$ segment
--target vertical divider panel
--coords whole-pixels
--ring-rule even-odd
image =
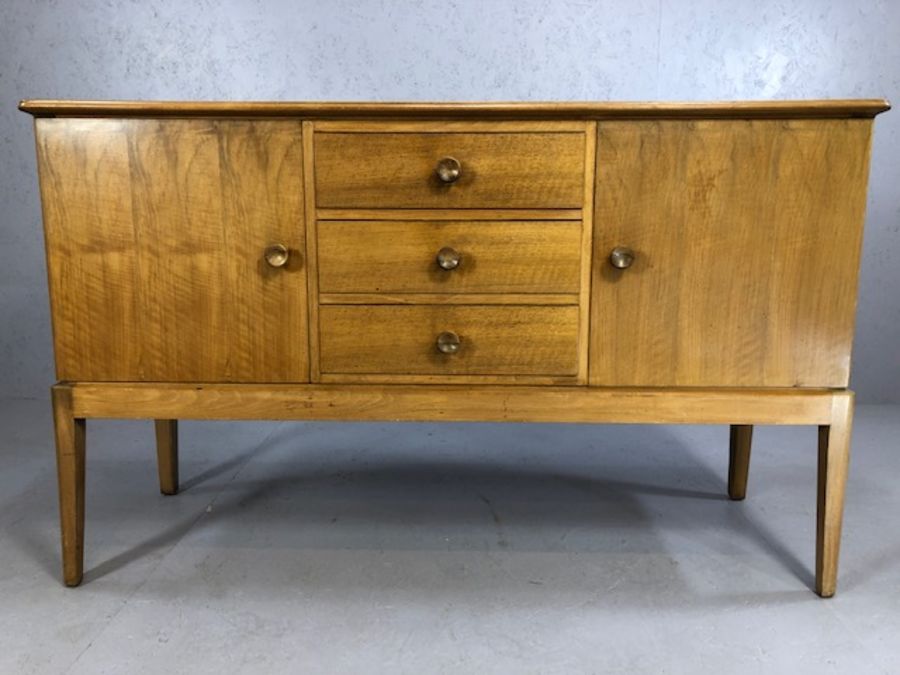
[[[309,339],[310,381],[315,383],[320,381],[319,335],[319,314],[318,310],[319,298],[317,247],[317,229],[314,158],[314,122],[305,119],[302,123],[304,195],[306,218],[306,254],[308,275]]]
[[[582,208],[582,228],[581,283],[579,299],[579,326],[578,371],[577,380],[578,384],[588,384],[589,376],[589,351],[590,341],[589,337],[591,308],[590,298],[592,270],[594,201],[597,134],[597,122],[588,122],[585,126],[585,159],[584,182],[584,198]]]

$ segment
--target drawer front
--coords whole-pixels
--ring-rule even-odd
[[[580,287],[581,221],[480,222],[319,221],[318,229],[319,290],[326,293],[436,293],[577,293]]]
[[[362,305],[356,306],[333,305],[319,307],[321,373],[393,375],[530,375],[575,376],[577,371],[578,311],[577,306],[540,306]],[[444,333],[443,348],[451,352],[453,341],[447,333],[452,333],[460,339],[456,353],[442,353],[438,347],[439,337]]]
[[[315,132],[315,180],[317,205],[321,208],[581,208],[584,198],[585,136],[582,132],[514,133],[363,133]],[[445,157],[458,161],[458,175],[454,180],[453,163],[440,164]]]

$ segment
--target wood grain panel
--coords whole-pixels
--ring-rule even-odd
[[[398,305],[354,306],[324,305],[319,308],[321,373],[346,373],[392,375],[573,375],[577,372],[578,308],[574,306],[494,306]],[[462,343],[458,353],[449,355],[436,351],[436,338],[443,330],[458,333]]]
[[[577,293],[580,287],[582,222],[576,221],[547,222],[361,221],[330,221],[318,224],[318,246],[319,288],[321,292],[386,293]],[[460,256],[459,266],[451,270],[444,270],[436,263],[436,254],[444,247],[453,248]]]
[[[590,382],[595,385],[658,386],[744,386],[845,387],[848,379],[868,163],[871,122],[866,120],[700,121],[614,122],[599,124],[593,270]],[[637,251],[632,268],[617,271],[607,261],[608,252],[619,244]]]
[[[315,137],[316,198],[318,208],[581,208],[583,201],[585,133],[325,133],[317,131]],[[444,156],[455,157],[462,165],[460,178],[451,184],[442,183],[435,174],[435,164]]]
[[[305,250],[303,208],[301,127],[296,121],[39,119],[36,124],[58,377],[65,380],[215,381],[306,381],[308,377]],[[272,270],[261,256],[266,245],[277,241],[293,251],[287,267]]]

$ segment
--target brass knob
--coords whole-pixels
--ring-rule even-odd
[[[264,252],[264,257],[268,265],[274,268],[284,267],[287,263],[289,258],[289,249],[281,244],[274,244],[267,247]]]
[[[635,258],[635,254],[633,250],[627,247],[622,246],[618,246],[613,248],[609,256],[610,265],[618,269],[625,269],[630,267],[633,263]]]
[[[458,267],[461,260],[461,256],[459,252],[450,247],[443,247],[438,252],[436,256],[436,260],[439,267],[444,270],[450,271]]]
[[[459,179],[461,174],[461,164],[457,159],[448,156],[443,158],[438,161],[436,166],[435,171],[440,181],[447,184],[453,183]]]
[[[441,333],[437,336],[436,345],[438,351],[444,354],[455,354],[459,351],[461,344],[461,338],[455,333],[450,331],[446,331]]]

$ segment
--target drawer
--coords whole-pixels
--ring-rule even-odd
[[[316,202],[320,208],[581,208],[584,197],[585,136],[584,132],[456,133],[362,133],[316,132],[314,149]]]
[[[537,375],[576,376],[578,360],[578,306],[425,305],[322,305],[319,310],[320,332],[320,364],[322,373],[336,373],[399,375]],[[452,350],[453,334],[459,341],[456,353],[443,353],[438,347],[439,338],[447,352]]]
[[[581,221],[484,222],[480,221],[455,222],[371,221],[320,221],[318,227],[319,291],[327,293],[407,293],[434,292],[459,293],[577,293],[580,287]]]

